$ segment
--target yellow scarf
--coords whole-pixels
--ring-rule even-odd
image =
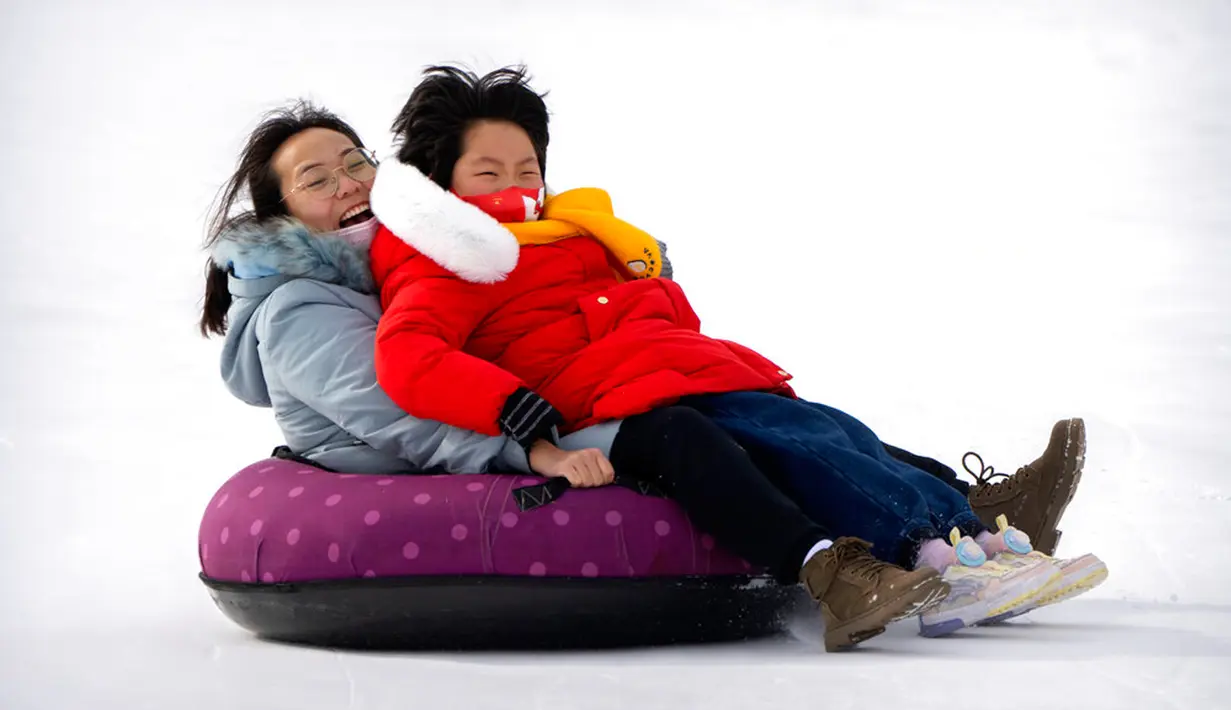
[[[580,188],[567,191],[547,198],[541,218],[537,221],[520,223],[503,223],[515,235],[520,245],[540,245],[578,236],[588,236],[600,242],[623,266],[627,277],[638,279],[656,277],[662,270],[662,256],[658,243],[651,235],[614,216],[610,197],[605,191],[597,188]]]

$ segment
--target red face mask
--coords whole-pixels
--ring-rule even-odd
[[[475,206],[501,223],[516,223],[537,221],[542,212],[545,194],[545,188],[524,188],[512,186],[498,192],[482,195],[459,197],[463,201]]]

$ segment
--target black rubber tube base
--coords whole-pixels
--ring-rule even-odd
[[[730,641],[768,636],[781,632],[802,606],[811,603],[800,586],[781,586],[767,577],[729,576],[616,579],[491,577],[422,577],[291,584],[253,584],[220,582],[201,577],[218,607],[232,621],[265,639],[316,646],[379,650],[482,650],[585,649]]]

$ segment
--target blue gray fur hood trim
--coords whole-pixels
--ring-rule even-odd
[[[214,246],[211,254],[215,264],[229,272],[242,271],[306,278],[343,286],[368,295],[375,291],[368,251],[341,240],[315,234],[301,222],[292,218],[275,218],[267,220],[242,224],[222,234]]]

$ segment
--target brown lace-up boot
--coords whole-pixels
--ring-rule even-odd
[[[1004,514],[1011,524],[1028,535],[1034,548],[1048,555],[1054,555],[1061,536],[1057,526],[1072,498],[1080,480],[1085,457],[1086,441],[1084,420],[1078,418],[1060,421],[1054,425],[1048,447],[1037,460],[1020,468],[1013,476],[996,472],[992,467],[984,465],[981,456],[969,451],[963,458],[963,465],[978,481],[968,496],[971,507],[982,522],[992,530],[996,529],[996,516]],[[981,470],[976,473],[966,462],[967,457],[975,457]]]
[[[825,649],[830,652],[850,647],[884,632],[888,623],[918,615],[940,603],[949,594],[949,586],[934,569],[926,568],[911,572],[878,560],[870,554],[871,543],[855,538],[838,538],[830,548],[815,555],[803,566],[799,576],[812,598],[819,602],[825,626]]]

